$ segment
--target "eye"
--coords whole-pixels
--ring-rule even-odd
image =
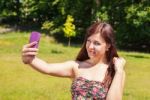
[[[87,42],[88,43],[92,42],[88,39]]]
[[[96,45],[100,45],[102,44],[96,41],[93,43]]]

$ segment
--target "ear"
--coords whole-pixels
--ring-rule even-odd
[[[109,44],[107,44],[106,47],[106,51],[108,51],[111,45]]]

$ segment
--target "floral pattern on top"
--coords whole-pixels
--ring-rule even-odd
[[[108,91],[108,88],[105,88],[103,83],[98,81],[90,80],[87,79],[82,77],[77,77],[72,83],[71,88],[72,100],[106,100],[106,96]]]

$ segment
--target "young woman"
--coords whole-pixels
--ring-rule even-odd
[[[37,43],[35,42],[24,45],[22,51],[22,60],[25,64],[29,64],[31,66],[35,69],[43,73],[59,77],[67,77],[73,79],[71,87],[72,99],[75,100],[121,100],[122,98],[125,79],[125,73],[124,69],[125,63],[126,62],[123,58],[119,57],[118,56],[114,42],[114,33],[112,28],[110,24],[103,22],[96,22],[90,26],[87,30],[87,33],[82,47],[75,61],[68,61],[61,63],[53,63],[49,64],[44,61],[43,60],[36,57],[36,56],[38,49],[34,48],[31,47]]]

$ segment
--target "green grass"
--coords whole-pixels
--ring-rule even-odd
[[[71,100],[70,88],[71,84],[71,80],[66,78],[62,78],[54,77],[42,74],[36,71],[27,65],[24,65],[21,61],[21,50],[23,45],[27,43],[28,43],[29,34],[27,33],[22,34],[18,32],[15,33],[1,34],[0,35],[0,70],[1,68],[0,75],[0,100],[55,100]],[[123,98],[123,100],[150,100],[150,78],[149,80],[150,72],[150,62],[149,64],[150,58],[150,54],[143,53],[131,52],[120,51],[119,54],[124,57],[127,61],[127,63],[125,67],[126,73],[126,80]],[[39,55],[37,56],[48,62],[62,62],[68,60],[74,59],[79,51],[80,47],[69,47],[62,45],[64,44],[59,44],[52,39],[42,35],[41,42],[40,40]]]

